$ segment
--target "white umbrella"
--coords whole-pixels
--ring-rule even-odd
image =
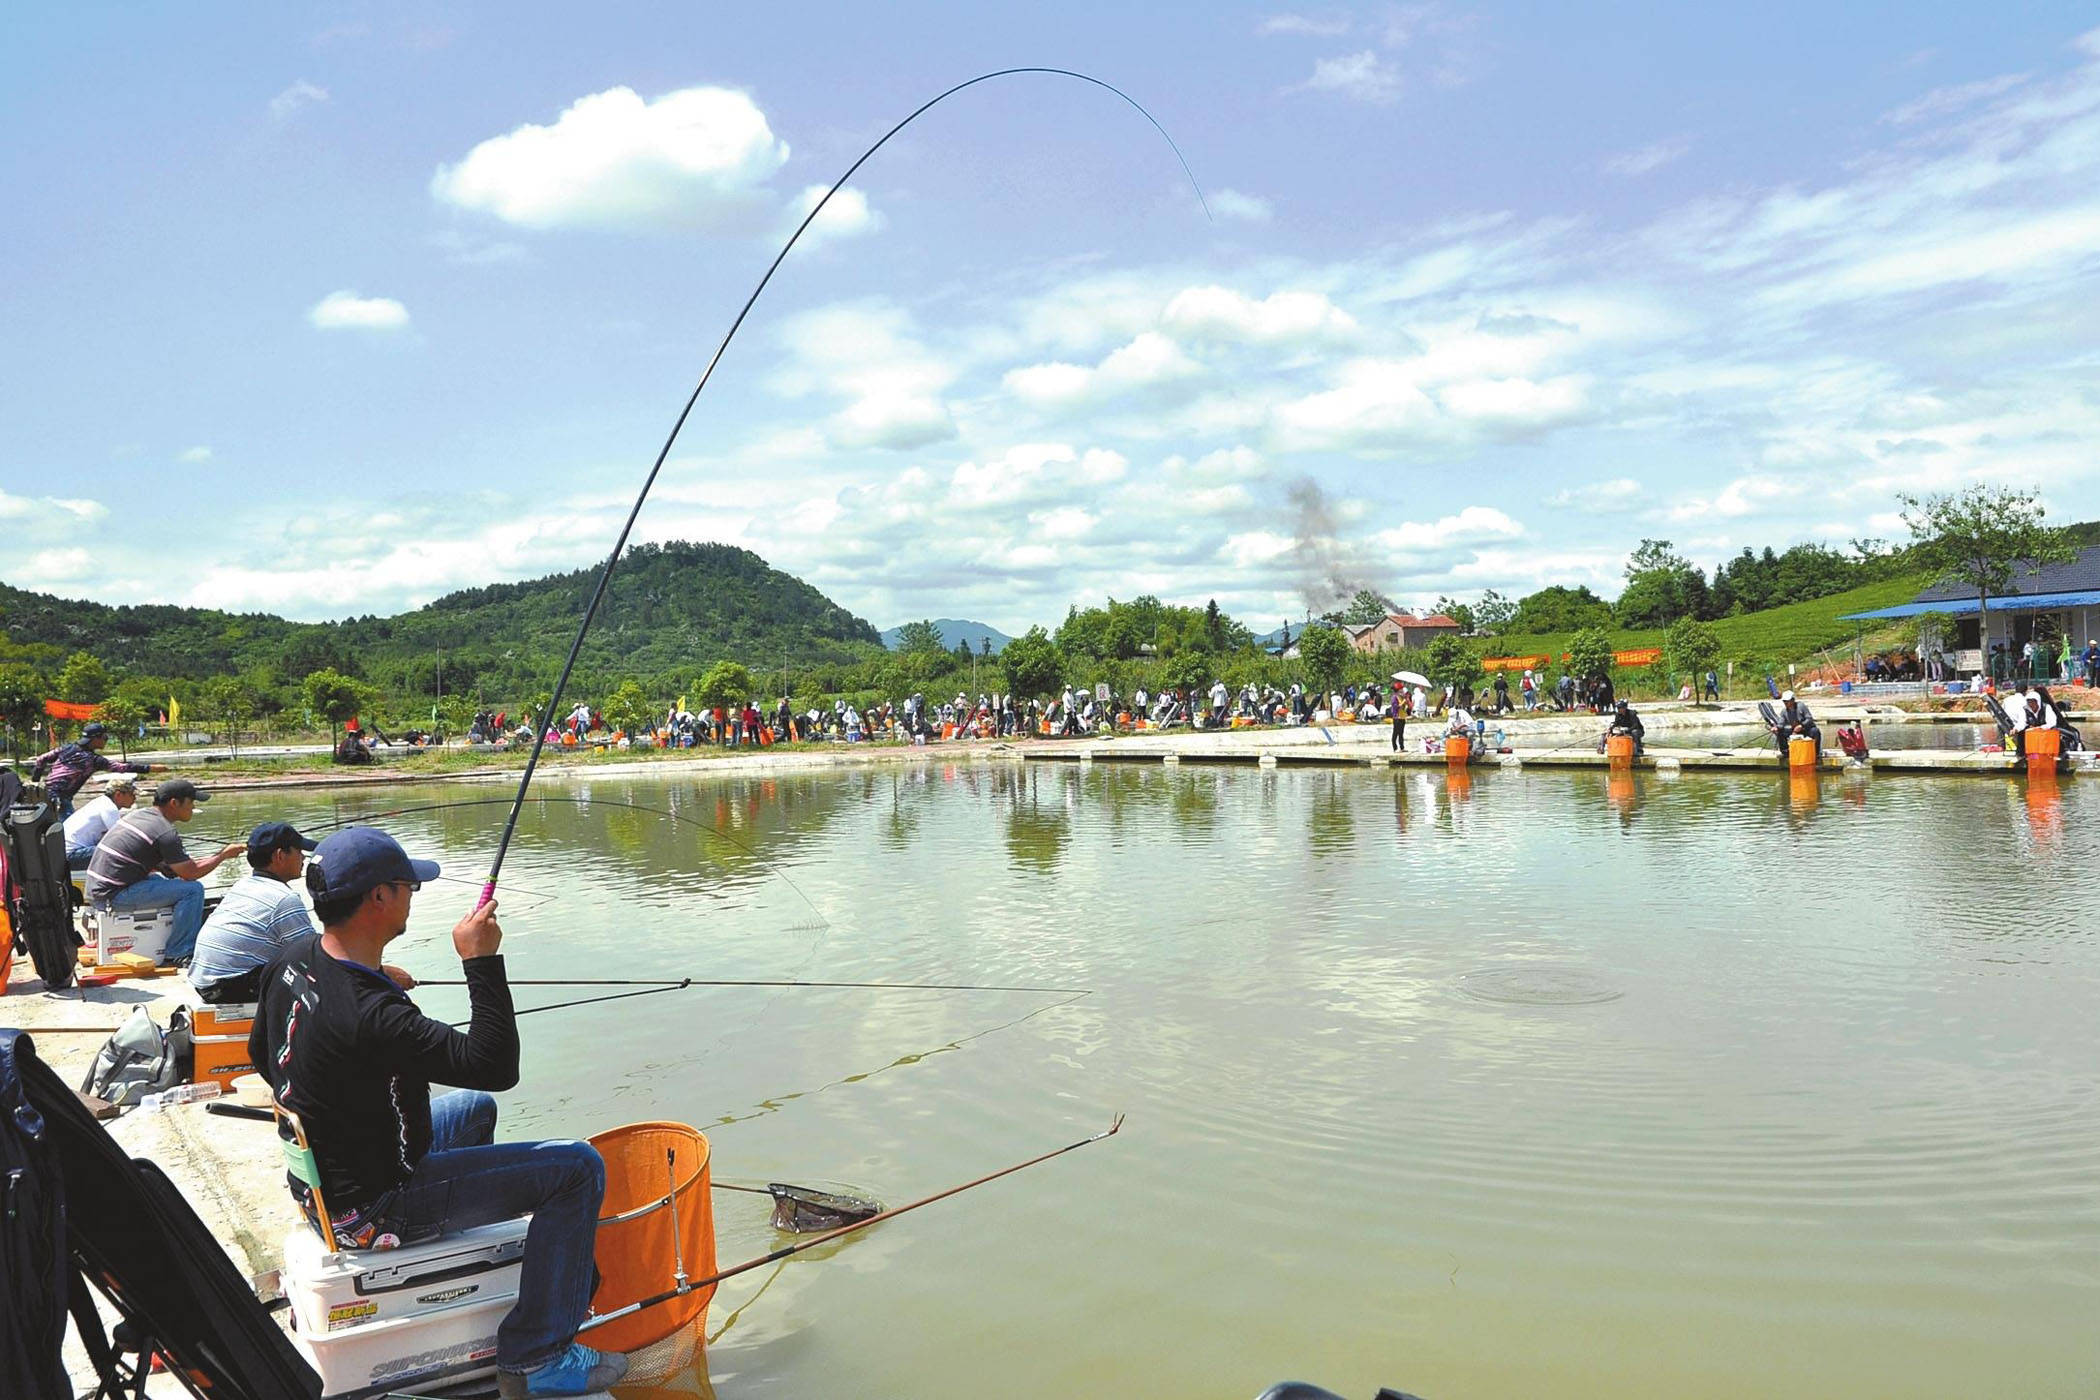
[[[1427,677],[1412,671],[1398,671],[1393,674],[1393,679],[1408,685],[1426,687],[1432,684]]]

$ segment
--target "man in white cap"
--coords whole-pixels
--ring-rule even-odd
[[[1789,740],[1796,735],[1820,741],[1820,732],[1806,706],[1797,700],[1794,691],[1789,689],[1782,692],[1779,719],[1773,730],[1780,758],[1784,763],[1789,757]]]
[[[135,802],[136,782],[134,775],[128,772],[114,775],[97,795],[64,820],[64,845],[68,870],[86,871],[95,849],[109,829],[116,825]]]

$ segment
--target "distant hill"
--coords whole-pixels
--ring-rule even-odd
[[[988,624],[973,621],[942,618],[933,620],[947,650],[953,651],[959,642],[967,641],[973,652],[981,652],[985,638],[990,638],[990,654],[997,655],[1012,638]],[[880,632],[881,645],[893,650],[897,648],[904,623]]]
[[[597,576],[596,566],[574,572],[456,592],[408,613],[316,624],[292,622],[273,616],[160,605],[121,607],[32,593],[0,584],[0,626],[16,655],[54,670],[73,649],[87,650],[117,670],[198,679],[257,668],[290,683],[321,666],[334,666],[380,684],[427,690],[442,649],[447,691],[479,683],[490,693],[511,696],[551,687]],[[857,660],[875,654],[881,640],[870,624],[748,550],[723,545],[675,542],[635,546],[622,561],[585,644],[578,675],[590,686],[599,672],[689,677],[720,659],[737,659],[756,669]]]

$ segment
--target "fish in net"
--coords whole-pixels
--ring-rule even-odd
[[[871,1198],[842,1192],[825,1191],[810,1187],[774,1182],[765,1188],[774,1201],[771,1223],[776,1230],[797,1233],[819,1233],[868,1219],[882,1212],[881,1203]]]

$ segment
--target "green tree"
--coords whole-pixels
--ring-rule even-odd
[[[1615,608],[1616,618],[1622,628],[1664,627],[1682,616],[1703,617],[1710,609],[1711,594],[1702,571],[1674,551],[1671,540],[1643,539],[1625,565],[1626,586]]]
[[[449,693],[436,703],[437,723],[441,735],[447,737],[464,737],[472,727],[474,716],[481,707],[481,701],[477,695],[464,691]]]
[[[1517,603],[1492,589],[1487,589],[1479,601],[1472,605],[1472,618],[1475,629],[1479,634],[1489,636],[1497,635],[1508,630],[1516,612]]]
[[[363,683],[330,668],[322,668],[308,674],[301,683],[302,697],[308,710],[331,726],[331,731],[357,715],[371,702],[371,691]]]
[[[1614,660],[1614,649],[1610,633],[1599,627],[1590,627],[1578,631],[1569,638],[1567,649],[1571,672],[1577,677],[1585,680],[1609,676]]]
[[[101,702],[96,708],[96,718],[107,726],[116,737],[121,755],[128,758],[128,741],[138,735],[139,727],[150,717],[151,711],[120,691]]]
[[[1426,649],[1424,671],[1437,684],[1455,686],[1472,684],[1484,674],[1480,658],[1473,648],[1459,637],[1446,634],[1433,638]]]
[[[999,653],[999,662],[1006,680],[1008,691],[1019,702],[1057,692],[1062,687],[1066,665],[1066,657],[1041,626],[1035,626],[1022,636],[1011,640]]]
[[[2046,512],[2035,490],[1977,484],[1958,493],[1898,497],[1904,505],[1903,518],[1913,534],[1913,554],[1919,566],[1931,570],[1942,583],[1964,587],[1976,595],[1979,607],[1979,645],[1988,652],[1988,599],[2008,592],[2019,573],[2075,559],[2080,553],[2070,530],[2046,525]]]
[[[608,697],[603,707],[603,712],[608,723],[631,738],[652,728],[656,711],[647,694],[638,682],[628,679],[617,686]]]
[[[947,650],[939,629],[931,619],[923,619],[905,623],[899,630],[895,650],[907,655],[923,653],[940,653]]]
[[[1161,663],[1157,671],[1158,685],[1170,689],[1201,689],[1214,675],[1213,657],[1206,653],[1194,650],[1181,652]]]
[[[1355,652],[1347,636],[1339,628],[1328,626],[1309,626],[1299,637],[1297,645],[1308,688],[1321,695],[1327,694],[1339,684]]]
[[[1903,624],[1900,634],[1904,643],[1919,653],[1922,658],[1934,650],[1945,650],[1954,635],[1955,620],[1951,614],[1937,610],[1925,612],[1909,619]]]
[[[1555,585],[1537,591],[1520,600],[1505,631],[1512,634],[1529,635],[1568,632],[1588,627],[1611,627],[1613,620],[1612,606],[1583,585],[1572,588]]]
[[[1449,618],[1458,623],[1463,634],[1471,634],[1476,630],[1477,622],[1472,606],[1446,596],[1440,596],[1433,607],[1433,614],[1440,614]]]
[[[109,695],[112,683],[104,664],[89,652],[83,650],[73,652],[64,665],[58,680],[58,698],[71,702],[98,703]]]
[[[44,700],[50,696],[51,684],[47,675],[24,663],[0,663],[0,724],[7,726],[11,745],[18,740],[27,741],[36,726],[42,721]]]
[[[1366,587],[1359,590],[1341,614],[1341,620],[1346,624],[1360,626],[1380,621],[1388,615],[1399,611],[1398,605],[1381,593]]]
[[[1689,677],[1696,697],[1702,694],[1702,677],[1708,669],[1718,669],[1722,654],[1722,644],[1719,634],[1711,624],[1690,618],[1681,618],[1664,633],[1663,662],[1673,675]]]
[[[228,732],[229,747],[236,751],[240,727],[257,712],[257,699],[245,682],[236,676],[220,676],[207,681],[203,688],[204,707],[210,717],[223,722]]]
[[[741,703],[755,694],[755,683],[747,667],[738,662],[723,660],[714,664],[697,684],[697,702],[704,708],[727,708]]]

